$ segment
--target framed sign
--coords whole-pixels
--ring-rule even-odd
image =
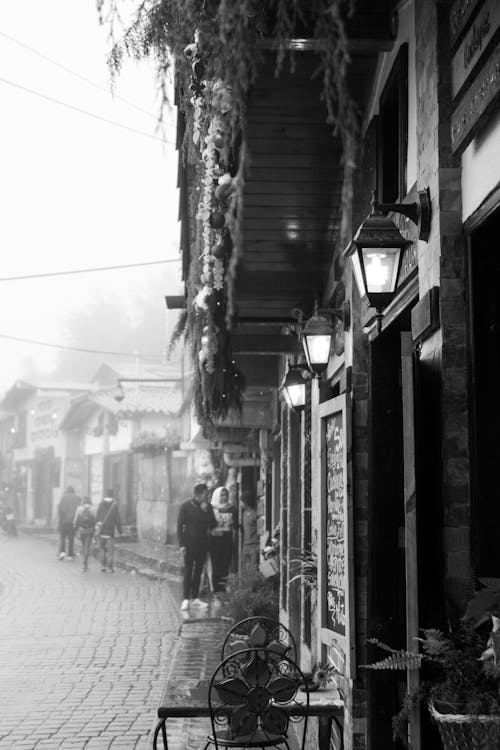
[[[321,647],[333,660],[337,668],[347,677],[352,677],[355,669],[354,598],[354,570],[352,504],[351,407],[349,394],[345,394],[318,405],[321,460],[321,504],[319,572],[320,638]]]

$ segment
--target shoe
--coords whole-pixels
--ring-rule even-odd
[[[67,560],[72,560],[73,558],[73,556],[72,555],[68,555],[67,558]]]
[[[200,608],[208,608],[208,604],[198,598],[196,598],[191,601],[191,603],[192,605]]]
[[[82,569],[82,573],[86,573],[88,570],[88,568],[87,567],[83,567]]]
[[[184,599],[181,605],[180,609],[183,610],[187,610],[189,609],[189,605],[190,603],[188,599]]]
[[[105,567],[101,567],[101,572],[105,572],[103,573],[107,572]]]
[[[114,568],[109,568],[108,571],[110,573],[114,573]]]
[[[66,556],[64,552],[60,552],[62,553],[59,553],[58,558],[61,562],[65,557]]]

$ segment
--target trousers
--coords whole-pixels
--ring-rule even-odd
[[[214,592],[224,592],[226,581],[231,563],[232,557],[232,532],[228,531],[216,536],[211,536],[209,540],[209,549],[212,566],[212,576]]]
[[[101,568],[103,571],[107,567],[110,572],[113,572],[114,558],[114,536],[99,535],[99,541],[101,553]]]
[[[93,539],[93,530],[87,531],[80,530],[79,536],[80,538],[82,549],[82,566],[85,571],[88,567],[88,560],[90,553],[92,543]]]
[[[59,553],[66,553],[69,557],[73,557],[74,553],[74,529],[72,521],[65,521],[60,524],[60,536]],[[67,542],[67,551],[66,548],[66,540]]]
[[[185,550],[184,559],[183,594],[183,599],[193,599],[198,597],[199,591],[201,574],[207,555],[207,545],[199,542],[197,545],[191,544],[186,546]]]

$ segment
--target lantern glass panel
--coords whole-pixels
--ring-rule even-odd
[[[295,384],[286,386],[285,389],[288,393],[289,398],[292,406],[296,408],[305,406],[305,400],[306,392],[305,383],[301,384]]]
[[[311,367],[315,365],[327,365],[329,358],[332,335],[328,334],[304,334],[307,349],[306,353],[308,361]]]
[[[357,248],[351,256],[351,260],[356,284],[361,298],[366,295],[366,290],[364,281],[359,257]]]
[[[393,293],[396,287],[400,254],[402,249],[398,247],[393,248],[389,247],[380,248],[364,247],[362,249],[367,289],[368,294],[373,293]]]
[[[287,387],[283,386],[281,390],[281,394],[283,397],[287,407],[292,410],[293,406],[288,389]]]

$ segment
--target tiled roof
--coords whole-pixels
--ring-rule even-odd
[[[177,414],[182,406],[182,394],[180,388],[166,384],[159,385],[123,383],[124,399],[116,401],[117,388],[107,389],[90,396],[95,403],[113,413],[119,415],[143,413],[154,413]]]

